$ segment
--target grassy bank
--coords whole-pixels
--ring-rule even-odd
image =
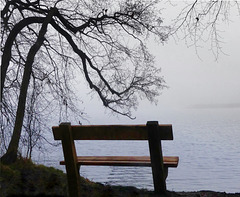
[[[33,164],[32,161],[22,159],[9,166],[1,164],[1,168],[0,185],[1,183],[0,193],[2,197],[13,196],[67,196],[67,183],[66,174],[61,171],[51,167],[45,167],[47,166]],[[98,197],[100,196],[104,197],[113,196],[151,196],[152,192],[145,190],[140,190],[136,188],[132,187],[125,187],[104,185],[99,183],[92,182],[87,179],[81,177],[81,184],[82,192],[83,196],[94,196]]]
[[[16,163],[9,166],[3,165],[0,163],[1,172],[0,181],[0,197],[17,196],[56,196],[67,197],[67,184],[66,175],[61,171],[51,167],[47,167],[42,165],[38,165],[34,164],[29,160],[20,159]],[[91,197],[147,197],[151,197],[155,196],[153,192],[148,190],[138,189],[134,187],[112,186],[95,183],[81,177],[82,196]],[[204,191],[199,192],[169,192],[168,195],[175,197],[185,196],[208,197],[240,197],[240,194],[229,194],[216,192]]]

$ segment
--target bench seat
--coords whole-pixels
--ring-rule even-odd
[[[151,167],[151,161],[149,156],[80,156],[78,157],[77,158],[77,164],[81,166],[82,165],[87,165],[106,166],[145,166]],[[163,159],[164,167],[177,167],[178,165],[179,157],[173,156],[164,156]],[[65,161],[61,161],[60,163],[61,165],[65,165]]]

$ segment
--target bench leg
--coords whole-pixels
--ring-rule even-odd
[[[150,153],[151,163],[152,169],[153,181],[155,193],[160,194],[165,194],[166,192],[166,186],[165,177],[166,175],[163,163],[163,159],[162,152],[161,142],[159,138],[158,126],[158,122],[154,121],[150,121],[152,122],[147,122],[148,134],[149,149]]]
[[[66,168],[68,183],[69,196],[72,197],[80,197],[80,175],[78,169],[77,171],[73,171],[73,169]],[[75,169],[77,169],[76,167]]]
[[[71,127],[70,123],[62,123],[60,126],[60,127],[62,134],[63,137],[62,142],[63,151],[66,164],[66,168],[68,183],[69,196],[72,197],[80,197],[80,178],[79,169],[77,163],[77,159],[75,145],[72,136]]]

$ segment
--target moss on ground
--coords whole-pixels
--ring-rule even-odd
[[[68,196],[66,174],[59,170],[51,167],[47,167],[42,165],[38,165],[34,164],[31,160],[23,159],[18,159],[17,162],[11,165],[4,165],[0,163],[1,172],[0,179],[0,193],[2,197],[15,196]],[[141,190],[134,187],[126,187],[105,185],[98,183],[92,182],[85,178],[81,177],[81,182],[82,196],[104,197],[119,196],[119,197],[142,196],[148,196],[152,194],[152,192],[145,190]]]
[[[31,196],[42,194],[51,195],[55,195],[55,194],[59,195],[66,196],[67,192],[67,188],[66,175],[62,171],[55,169],[51,167],[46,167],[42,165],[37,165],[33,164],[31,160],[20,159],[13,164],[8,166],[0,163],[1,172],[0,181],[0,193],[3,197],[7,196],[11,196],[19,194],[28,195],[33,195]]]

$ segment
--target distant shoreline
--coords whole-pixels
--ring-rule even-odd
[[[188,107],[191,109],[240,109],[240,103],[225,103],[219,104],[221,103],[216,103],[212,104],[198,104],[190,106]]]

